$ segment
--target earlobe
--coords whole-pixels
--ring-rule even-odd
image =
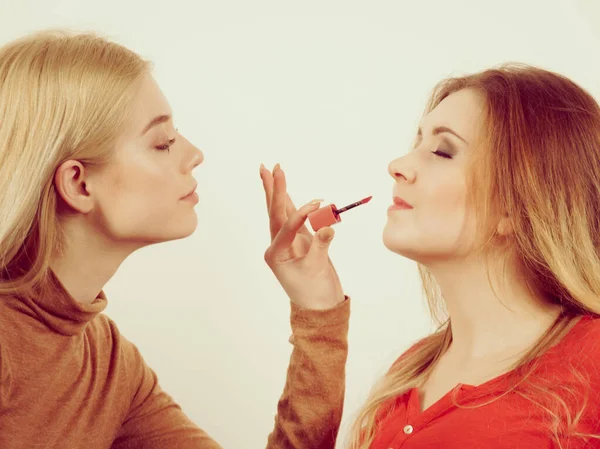
[[[79,161],[70,160],[61,164],[56,170],[54,176],[54,185],[59,196],[69,207],[78,212],[87,213],[91,210],[92,202],[88,192],[85,180],[85,169]]]
[[[514,228],[512,222],[512,220],[507,216],[503,216],[500,220],[497,227],[497,233],[502,236],[506,237],[512,235],[514,232]]]

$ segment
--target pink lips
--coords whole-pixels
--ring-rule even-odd
[[[413,206],[408,203],[401,198],[397,196],[393,197],[394,204],[389,207],[387,211],[400,210],[404,210],[413,209]]]
[[[190,200],[194,202],[197,202],[199,199],[198,194],[195,192],[197,187],[197,184],[195,184],[192,190],[182,197],[181,200]]]

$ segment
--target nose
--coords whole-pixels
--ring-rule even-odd
[[[388,166],[388,173],[393,177],[396,182],[402,181],[402,180],[410,184],[414,183],[416,179],[416,172],[414,168],[407,159],[407,155],[402,157],[398,158],[391,161]]]
[[[192,170],[201,164],[204,160],[204,154],[199,148],[195,147],[194,146],[194,151],[193,155]]]
[[[204,154],[199,148],[195,147],[192,143],[185,139],[185,149],[183,158],[184,166],[184,171],[187,172],[191,171],[201,164],[204,160]]]

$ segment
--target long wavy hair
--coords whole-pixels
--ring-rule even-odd
[[[510,244],[504,248],[523,271],[528,287],[562,308],[562,313],[541,339],[512,367],[519,378],[511,390],[535,403],[548,413],[549,434],[561,448],[561,435],[596,436],[579,434],[574,430],[582,415],[586,400],[583,396],[576,401],[582,406],[574,410],[567,399],[579,393],[573,389],[530,377],[537,357],[563,337],[580,315],[600,315],[600,109],[594,98],[582,88],[560,74],[523,64],[505,64],[498,67],[467,76],[445,79],[435,87],[425,112],[429,112],[451,93],[468,88],[481,93],[484,98],[484,125],[479,137],[469,171],[470,200],[475,202],[478,221],[478,249],[484,251],[492,245],[497,249],[499,238],[494,234],[503,210],[508,214],[515,232]],[[415,345],[401,357],[375,386],[351,429],[349,449],[367,449],[372,444],[382,417],[391,400],[422,384],[452,341],[452,322],[447,316],[439,287],[426,267],[418,266],[429,307],[438,325],[438,330]],[[574,372],[585,388],[585,374]]]
[[[54,187],[54,174],[59,165],[69,159],[79,160],[88,170],[96,170],[111,159],[116,141],[122,130],[143,76],[151,69],[151,64],[129,49],[92,33],[75,33],[59,30],[46,30],[23,37],[0,47],[0,193],[0,294],[18,294],[47,279],[51,258],[64,249],[64,240],[59,221],[57,192]]]

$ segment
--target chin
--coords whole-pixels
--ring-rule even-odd
[[[189,237],[194,233],[196,229],[198,224],[198,220],[196,215],[194,214],[192,219],[181,222],[181,229],[178,230],[177,236],[169,240],[177,240]]]
[[[402,255],[406,251],[407,242],[404,242],[401,236],[394,230],[389,228],[389,226],[386,226],[383,232],[382,236],[382,240],[386,248],[395,253]]]
[[[426,258],[423,253],[423,249],[414,244],[420,239],[416,238],[413,238],[404,233],[399,232],[397,229],[394,229],[387,225],[384,230],[382,236],[382,240],[385,247],[391,251],[399,255],[420,263]]]
[[[415,240],[413,239],[408,239],[405,230],[401,229],[397,229],[397,227],[387,222],[383,230],[382,236],[382,240],[386,248],[393,252],[398,253],[405,247],[410,244],[410,240]]]
[[[160,243],[184,239],[192,235],[195,231],[198,224],[198,220],[195,214],[192,218],[171,223],[171,226],[159,234],[154,236],[152,243]]]

